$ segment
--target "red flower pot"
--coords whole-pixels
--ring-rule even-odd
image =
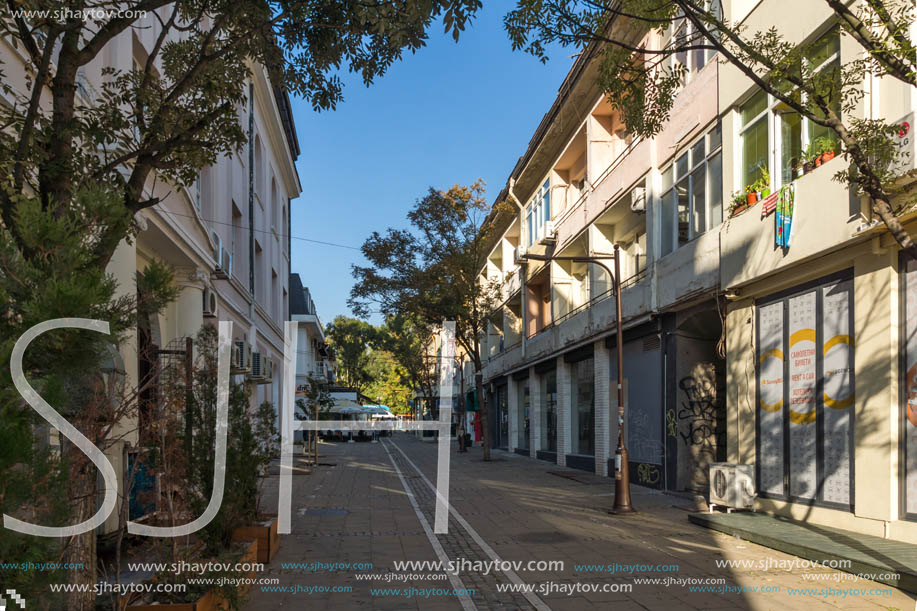
[[[746,193],[746,201],[747,205],[752,205],[756,203],[757,201],[757,194],[756,192]]]

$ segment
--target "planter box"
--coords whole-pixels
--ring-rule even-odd
[[[264,514],[262,523],[257,523],[237,528],[233,533],[233,541],[240,541],[257,540],[258,544],[258,550],[257,561],[261,563],[269,563],[277,553],[280,541],[278,531],[277,517],[276,514]]]
[[[180,603],[161,603],[128,605],[125,611],[220,611],[223,607],[223,599],[218,590],[208,590],[201,598],[194,602]],[[258,562],[259,549],[257,540],[251,540],[243,555],[238,562],[252,564]],[[239,589],[239,595],[244,596],[248,591],[251,585],[241,585]],[[255,576],[255,571],[251,570],[244,575],[238,575],[252,580]]]

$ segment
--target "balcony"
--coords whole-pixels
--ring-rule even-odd
[[[846,186],[831,179],[835,173],[844,167],[842,158],[837,157],[820,168],[796,179],[795,206],[790,248],[786,249],[775,246],[774,213],[762,218],[760,203],[725,222],[721,231],[720,285],[724,288],[738,287],[835,248],[852,239],[862,221],[859,200],[852,200]]]
[[[311,313],[313,314],[293,314],[291,317],[292,320],[302,323],[308,327],[312,327],[311,331],[316,332],[319,337],[323,339],[324,337],[322,324],[317,314]]]
[[[501,375],[507,371],[552,354],[559,354],[567,348],[614,328],[616,321],[616,308],[613,294],[609,291],[597,296],[549,324],[526,340],[526,356],[522,358],[521,342],[510,346],[504,346],[502,351],[495,353],[484,366],[484,380]],[[625,322],[650,313],[650,279],[647,270],[643,270],[622,282],[622,310]]]
[[[657,292],[658,308],[664,308],[703,293],[712,294],[719,282],[718,273],[720,237],[720,228],[713,228],[656,261]]]
[[[517,268],[508,273],[501,287],[501,295],[504,302],[521,290],[521,268],[517,266]]]

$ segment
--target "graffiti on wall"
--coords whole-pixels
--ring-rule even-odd
[[[664,445],[661,440],[658,419],[655,423],[645,410],[631,412],[628,418],[628,429],[629,433],[628,446],[630,455],[634,461],[661,461],[664,453]]]
[[[660,480],[660,471],[658,465],[646,463],[638,463],[636,471],[638,484],[651,486],[659,484]]]
[[[717,444],[716,417],[716,390],[713,381],[708,378],[699,378],[692,375],[681,379],[678,384],[685,396],[677,413],[677,419],[682,424],[680,434],[681,438],[685,445],[695,447],[699,453],[707,453],[715,456]]]

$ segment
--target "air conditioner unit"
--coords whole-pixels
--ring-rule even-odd
[[[231,373],[245,373],[249,372],[251,368],[252,356],[251,346],[244,340],[236,340],[233,345],[239,350],[239,366],[238,370]]]
[[[264,356],[259,352],[252,352],[251,357],[251,370],[248,378],[255,381],[261,381],[264,377]]]
[[[233,256],[227,249],[223,249],[221,256],[221,267],[226,276],[227,277],[231,277],[233,272]]]
[[[217,313],[217,297],[215,292],[209,288],[205,288],[203,292],[203,313],[204,317],[216,317]]]
[[[631,190],[631,202],[630,207],[633,213],[645,213],[646,209],[646,189],[643,187],[636,187]]]
[[[520,265],[525,261],[524,257],[526,253],[526,247],[521,244],[515,247],[514,254],[514,264]]]
[[[243,362],[243,355],[242,350],[238,343],[234,343],[231,349],[231,353],[230,374],[237,374],[244,371]]]
[[[255,381],[259,384],[267,384],[272,382],[273,374],[273,359],[264,355],[259,352],[252,352],[251,371],[248,377],[251,381]]]
[[[215,243],[214,258],[216,263],[214,271],[214,275],[220,278],[227,278],[227,272],[224,266],[223,255],[224,250],[223,248],[221,236],[216,232],[212,232],[212,238]]]
[[[552,242],[556,240],[556,228],[553,221],[549,220],[550,221],[545,221],[543,228],[544,228],[544,233],[543,238],[539,241],[544,244],[545,243]]]
[[[710,488],[710,512],[717,505],[726,507],[728,513],[735,509],[754,509],[754,501],[756,496],[754,478],[754,470],[752,465],[728,463],[712,463],[709,470]]]

